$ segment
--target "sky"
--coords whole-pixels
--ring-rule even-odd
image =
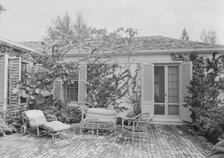
[[[0,0],[0,3],[8,10],[0,14],[0,37],[2,37],[16,42],[27,41],[41,41],[46,34],[47,27],[51,26],[52,22],[58,15],[62,16],[67,12],[74,20],[77,13],[81,11],[88,25],[97,28],[107,28],[110,32],[120,27],[131,27],[138,30],[138,35],[147,36],[160,35],[173,38],[180,38],[182,30],[185,28],[189,34],[191,40],[196,41],[200,41],[200,35],[203,30],[209,31],[210,30],[214,30],[217,34],[218,44],[224,44],[224,1],[220,0]]]

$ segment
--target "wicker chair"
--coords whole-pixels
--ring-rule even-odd
[[[131,134],[132,142],[134,145],[134,136],[140,134],[145,134],[147,137],[147,129],[148,125],[151,120],[150,115],[149,113],[143,113],[141,114],[140,114],[132,118],[122,118],[122,136],[124,136],[124,132],[128,132],[126,133]]]

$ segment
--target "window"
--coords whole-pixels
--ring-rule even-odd
[[[73,73],[69,76],[71,77],[71,81],[65,88],[65,98],[67,101],[74,102],[78,102],[78,73]]]

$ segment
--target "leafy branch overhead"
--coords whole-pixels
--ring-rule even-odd
[[[55,80],[60,79],[65,87],[71,82],[71,74],[76,73],[80,64],[84,62],[84,63],[88,64],[88,73],[86,87],[87,85],[88,93],[87,99],[93,106],[104,107],[112,106],[119,109],[119,99],[129,94],[132,99],[131,103],[135,103],[135,107],[140,106],[140,97],[132,97],[129,91],[133,87],[132,91],[136,89],[134,83],[136,83],[135,79],[137,71],[135,74],[131,74],[130,69],[128,64],[123,66],[117,64],[113,57],[113,53],[132,53],[135,48],[133,44],[133,39],[137,33],[136,29],[128,28],[126,29],[122,27],[112,32],[110,32],[105,29],[96,29],[87,25],[81,13],[78,13],[74,22],[68,14],[66,14],[62,17],[58,16],[48,28],[46,38],[38,46],[37,50],[40,54],[32,54],[32,56],[24,56],[24,59],[32,60],[35,68],[41,66],[41,70],[34,72],[26,76],[32,80],[32,84],[25,85],[21,83],[19,89],[24,91],[22,93],[32,99],[32,104],[37,108],[41,108],[43,106],[53,107],[58,104],[58,100],[55,100],[52,94]],[[83,54],[83,57],[75,61],[71,62],[64,61],[64,59],[68,53],[74,53]],[[140,95],[140,90],[135,94]],[[139,101],[134,102],[137,98]]]
[[[48,51],[50,52],[59,59],[61,59],[70,51],[76,51],[79,53],[84,53],[93,54],[98,53],[102,54],[108,51],[118,53],[116,52],[130,51],[134,48],[130,49],[131,45],[132,39],[137,33],[137,31],[133,29],[129,28],[128,29],[120,28],[113,32],[109,32],[105,29],[98,29],[90,27],[87,25],[81,13],[78,13],[75,22],[72,21],[70,15],[66,14],[62,17],[58,16],[56,20],[53,22],[52,26],[48,27],[47,36],[44,41],[48,47]]]

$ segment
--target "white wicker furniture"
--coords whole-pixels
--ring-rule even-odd
[[[45,134],[51,134],[52,138],[54,139],[55,136],[59,135],[58,131],[59,132],[67,130],[71,128],[71,126],[63,123],[59,121],[57,121],[56,117],[54,117],[51,115],[47,113],[40,110],[27,110],[29,111],[25,111],[22,113],[23,121],[23,125],[21,128],[21,132],[22,134],[29,133],[38,136],[38,137]],[[51,120],[50,122],[46,121],[50,119]]]
[[[80,131],[82,134],[82,129],[90,129],[92,130],[92,134],[94,134],[94,130],[96,130],[98,136],[98,130],[102,129],[105,130],[115,130],[116,128],[116,111],[114,110],[105,109],[101,108],[88,108],[86,114],[83,111],[82,114],[82,119],[80,123]]]
[[[132,142],[134,145],[134,136],[137,134],[141,134],[141,133],[146,135],[147,137],[147,128],[151,120],[150,114],[148,113],[143,113],[141,114],[140,114],[132,118],[122,118],[122,136],[124,136],[124,133],[125,131],[129,133],[130,135],[131,133]]]

